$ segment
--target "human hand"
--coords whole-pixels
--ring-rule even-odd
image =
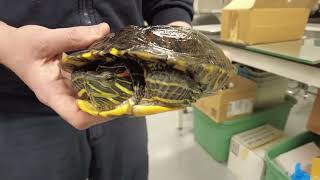
[[[184,27],[191,28],[191,25],[189,23],[182,21],[175,21],[170,23],[167,25],[174,26],[179,26]]]
[[[109,31],[109,27],[106,23],[94,26],[79,27],[55,29],[49,29],[40,26],[30,25],[17,28],[12,27],[0,22],[0,62],[6,66],[19,76],[24,82],[35,94],[42,103],[50,107],[60,115],[64,119],[73,126],[78,129],[84,129],[94,125],[109,120],[95,117],[81,111],[76,104],[76,98],[71,86],[70,81],[62,76],[59,64],[63,52],[78,50],[86,47],[106,35]]]

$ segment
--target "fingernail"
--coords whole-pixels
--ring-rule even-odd
[[[99,24],[94,26],[95,29],[99,35],[104,35],[108,33],[109,31],[109,25],[106,23],[101,23]]]

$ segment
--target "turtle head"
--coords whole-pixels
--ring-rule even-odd
[[[78,97],[82,100],[88,101],[91,104],[97,109],[113,109],[115,106],[120,104],[128,99],[134,95],[134,89],[132,79],[126,67],[121,65],[117,66],[108,66],[98,65],[95,71],[92,66],[90,71],[87,67],[86,71],[82,70],[79,70],[72,73],[72,83],[78,93]]]

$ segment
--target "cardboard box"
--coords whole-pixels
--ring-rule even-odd
[[[319,90],[311,113],[310,116],[307,127],[308,129],[309,130],[315,133],[320,135],[320,92]]]
[[[282,141],[285,137],[283,133],[279,130],[269,125],[265,125],[239,134],[232,137],[230,150],[229,153],[228,167],[233,173],[236,176],[237,180],[263,180],[265,172],[265,164],[264,157],[267,149],[273,145]]]
[[[253,107],[256,96],[256,90],[257,88],[256,83],[240,76],[233,76],[230,80],[232,87],[228,89],[218,91],[215,95],[202,98],[195,103],[195,106],[216,122],[219,123],[223,122],[244,114],[249,114],[253,112]]]
[[[278,156],[275,160],[275,161],[281,169],[282,168],[290,177],[295,171],[295,167],[297,163],[301,163],[301,166],[302,170],[310,174],[311,170],[311,164],[313,159],[319,156],[320,156],[320,150],[314,142],[311,142],[304,145],[285,153]]]
[[[222,18],[222,26],[221,39],[237,43],[248,44],[271,43],[299,39],[303,37],[310,12],[317,0],[234,0],[223,9]]]
[[[320,157],[313,159],[312,164],[311,176],[311,180],[320,180]]]

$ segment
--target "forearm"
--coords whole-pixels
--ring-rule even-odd
[[[1,21],[0,22],[0,64],[4,64],[4,62],[3,62],[5,58],[7,49],[9,45],[10,37],[10,33],[14,28],[8,25]]]
[[[189,24],[191,24],[192,19],[193,15],[193,0],[144,0],[143,3],[143,15],[145,19],[148,23],[149,25],[170,24],[173,22],[185,22]],[[176,25],[181,25],[180,23]]]

